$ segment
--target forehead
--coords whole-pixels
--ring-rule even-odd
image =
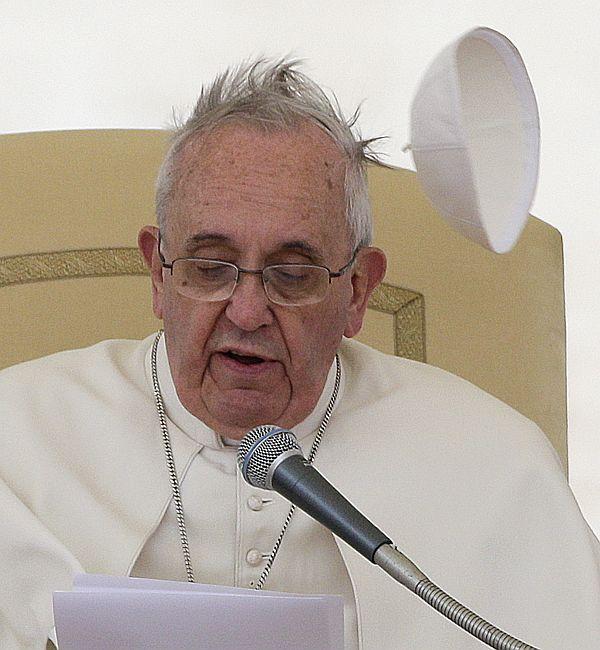
[[[200,135],[188,143],[179,156],[177,163],[178,172],[170,218],[169,229],[173,228],[177,236],[189,237],[208,229],[244,246],[260,241],[265,245],[275,245],[280,240],[307,240],[313,246],[329,246],[333,239],[345,239],[348,235],[345,216],[346,206],[344,183],[347,157],[317,125],[303,124],[289,129],[265,130],[251,124],[229,123],[205,135]]]

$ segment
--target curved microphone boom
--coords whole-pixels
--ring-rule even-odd
[[[363,515],[315,469],[305,459],[295,436],[291,431],[272,425],[262,425],[249,431],[241,441],[238,451],[238,464],[244,479],[255,487],[274,490],[315,519],[426,602],[453,622],[489,646],[498,650],[535,650],[537,649],[509,635],[486,621],[459,603],[429,580],[425,574],[393,545],[392,541]]]

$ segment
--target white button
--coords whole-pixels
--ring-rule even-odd
[[[263,561],[263,557],[262,553],[258,550],[253,548],[248,551],[246,555],[246,559],[247,563],[251,566],[257,566]]]
[[[247,503],[248,507],[254,511],[260,511],[263,507],[263,501],[259,496],[253,495],[248,498]]]

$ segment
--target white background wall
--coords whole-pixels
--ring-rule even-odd
[[[600,11],[597,1],[505,0],[442,1],[438,0],[316,0],[289,2],[270,0],[178,0],[121,0],[0,0],[0,132],[100,127],[162,127],[168,123],[173,107],[184,111],[191,106],[200,87],[225,66],[260,54],[275,56],[289,53],[307,59],[305,70],[324,86],[334,89],[347,114],[365,99],[360,125],[364,135],[389,135],[385,148],[392,164],[411,168],[412,160],[400,150],[408,138],[409,104],[421,73],[441,48],[463,32],[477,25],[489,26],[507,35],[521,51],[537,94],[542,127],[541,177],[532,212],[560,229],[564,237],[566,264],[569,408],[571,483],[582,509],[596,533],[600,534],[600,329],[599,293],[600,289],[600,159],[600,36]]]

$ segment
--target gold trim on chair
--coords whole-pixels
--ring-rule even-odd
[[[147,275],[147,270],[137,248],[122,247],[118,248],[86,249],[39,253],[12,256],[0,258],[0,287],[35,282],[73,278],[114,276],[127,275]]]
[[[369,301],[368,308],[388,314],[393,316],[394,340],[394,351],[395,355],[422,362],[426,362],[425,339],[425,312],[424,295],[383,282],[373,293]]]
[[[9,256],[0,258],[0,287],[38,282],[76,278],[120,276],[124,275],[133,276],[148,275],[147,270],[137,248],[127,247],[71,250]],[[396,355],[419,361],[425,362],[425,340],[424,297],[418,293],[383,283],[375,290],[369,302],[368,308],[393,316],[394,350]]]

